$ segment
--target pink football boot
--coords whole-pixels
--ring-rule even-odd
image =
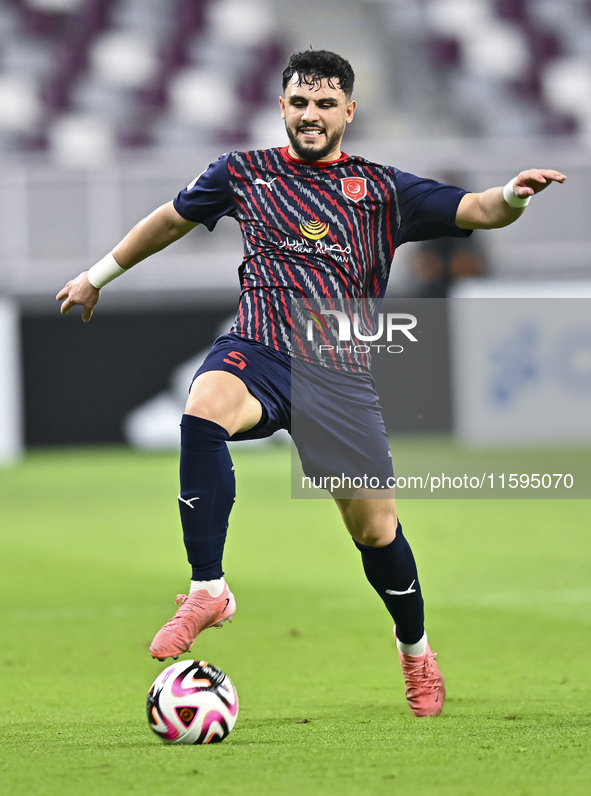
[[[189,651],[198,635],[204,630],[211,627],[222,627],[225,621],[231,621],[236,610],[236,602],[226,583],[220,597],[211,597],[208,591],[204,589],[185,595],[176,595],[175,604],[182,603],[175,614],[162,628],[155,636],[150,647],[151,656],[161,661],[168,657],[176,658],[181,654]]]
[[[421,656],[413,656],[399,652],[399,656],[406,685],[406,699],[413,714],[418,717],[437,716],[442,712],[446,691],[443,677],[435,659],[436,655],[427,644],[427,649],[425,654]]]

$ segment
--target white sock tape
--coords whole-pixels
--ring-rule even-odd
[[[515,194],[514,187],[517,177],[515,177],[506,184],[503,189],[503,196],[506,202],[513,208],[521,208],[526,206],[530,203],[531,195],[524,198],[519,197]]]
[[[100,289],[107,284],[124,273],[127,269],[120,267],[111,253],[109,253],[89,269],[87,276],[90,282],[95,288]]]

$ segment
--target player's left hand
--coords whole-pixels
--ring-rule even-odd
[[[558,171],[545,169],[531,169],[520,172],[514,183],[513,189],[516,195],[520,198],[525,198],[540,192],[549,186],[551,182],[555,182],[562,183],[566,180],[566,176]]]

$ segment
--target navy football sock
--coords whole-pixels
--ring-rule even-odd
[[[370,547],[354,541],[361,554],[365,573],[370,583],[379,594],[395,622],[397,639],[406,644],[413,644],[419,641],[424,633],[424,618],[423,601],[415,561],[410,547],[402,532],[402,526],[398,523],[395,540],[384,547]]]
[[[235,480],[232,462],[226,443],[229,437],[227,431],[217,423],[190,415],[184,414],[181,423],[180,491],[179,503],[184,539],[188,560],[192,567],[192,580],[211,580],[223,577],[222,560],[229,518],[235,497]]]

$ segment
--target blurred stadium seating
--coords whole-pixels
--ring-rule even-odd
[[[589,130],[591,115],[591,4],[585,0],[346,0],[323,3],[252,0],[0,0],[0,140],[3,150],[51,150],[59,162],[96,163],[117,148],[247,143],[262,116],[275,101],[278,71],[288,50],[309,45],[340,48],[354,61],[368,118],[387,117],[384,89],[396,103],[397,133],[413,131],[428,119],[430,129],[486,135],[561,134]],[[364,136],[379,138],[386,132],[382,125],[365,125]]]
[[[262,0],[4,0],[0,4],[0,120],[2,147],[9,150],[50,150],[59,163],[82,164],[106,162],[115,149],[202,142],[243,142],[253,115],[268,101],[266,76],[276,72],[284,57],[270,5]]]
[[[411,0],[404,2],[378,1],[397,41],[406,38],[406,49],[413,48],[428,58],[416,74],[423,78],[422,87],[432,99],[435,89],[440,93],[440,109],[447,108],[447,126],[457,134],[465,134],[467,130],[483,135],[558,135],[588,131],[591,105],[591,5],[585,0]],[[432,109],[428,108],[429,117],[434,118]]]

